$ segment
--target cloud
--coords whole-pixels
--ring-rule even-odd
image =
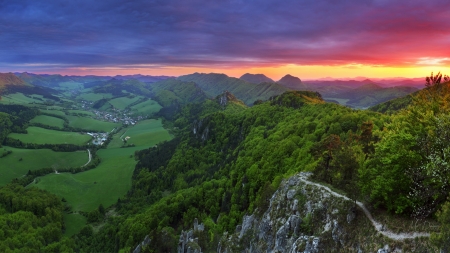
[[[50,65],[59,64],[72,67],[104,67],[141,65],[164,66],[244,66],[249,67],[276,66],[289,64],[306,65],[375,65],[388,66],[421,65],[425,59],[444,58],[450,54],[449,44],[450,40],[450,3],[446,1],[386,1],[382,0],[364,1],[301,1],[287,0],[282,2],[276,1],[233,0],[221,1],[158,1],[57,1],[46,0],[36,1],[19,1],[0,2],[0,64],[4,66],[29,66],[33,64]]]

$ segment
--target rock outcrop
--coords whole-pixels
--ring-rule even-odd
[[[402,247],[419,252],[427,252],[428,243],[417,243],[412,239],[400,241],[383,236],[373,226],[362,210],[355,206],[355,202],[347,198],[340,198],[323,188],[304,181],[309,175],[305,173],[300,173],[280,183],[278,190],[271,197],[269,207],[261,214],[261,210],[256,210],[253,214],[244,216],[242,220],[242,224],[238,226],[235,233],[223,235],[217,248],[217,253],[244,252],[286,252],[295,253],[300,252],[307,253],[330,252],[380,252],[384,253],[397,252],[403,252]],[[412,248],[405,247],[408,243],[414,244]],[[386,245],[380,249],[379,245]]]

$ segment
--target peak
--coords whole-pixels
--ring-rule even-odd
[[[0,73],[0,85],[26,85],[26,82],[14,74],[12,73]]]
[[[274,81],[263,74],[253,74],[247,73],[243,75],[238,79],[240,79],[248,82],[257,84],[265,82],[271,83],[275,82]]]
[[[302,80],[301,82],[300,78],[293,76],[289,74],[286,75],[277,82],[285,86],[290,87],[299,87],[303,85]]]
[[[236,102],[234,103],[244,104],[243,102],[236,98],[233,94],[228,91],[224,91],[224,92],[216,97],[216,101],[223,107],[224,107],[230,102]]]
[[[286,75],[279,80],[279,82],[281,82],[285,80],[295,80],[301,82],[301,79],[297,77],[293,76],[289,74]]]

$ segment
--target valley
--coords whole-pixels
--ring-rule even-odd
[[[203,231],[194,230],[199,239],[188,246],[206,251],[246,249],[256,247],[262,250],[317,249],[367,250],[380,249],[380,244],[404,250],[436,247],[435,238],[441,225],[430,214],[447,203],[443,192],[436,194],[439,203],[426,200],[432,197],[422,188],[414,190],[418,197],[412,197],[410,181],[423,180],[404,173],[417,156],[402,161],[413,150],[421,155],[419,139],[439,148],[440,143],[436,135],[421,136],[421,130],[407,133],[418,137],[398,134],[399,125],[417,121],[423,123],[415,128],[427,127],[433,131],[448,131],[437,122],[447,122],[447,82],[436,84],[413,94],[414,100],[393,88],[383,88],[373,84],[342,88],[340,93],[324,93],[334,97],[325,98],[315,90],[309,91],[299,78],[288,75],[278,82],[272,82],[263,75],[245,75],[246,81],[221,74],[195,74],[150,82],[102,77],[54,77],[28,75],[28,81],[33,83],[33,77],[45,86],[7,90],[0,101],[0,119],[1,133],[0,202],[7,214],[36,208],[27,204],[15,205],[12,191],[40,195],[53,199],[55,217],[48,220],[55,226],[61,225],[51,243],[39,244],[44,248],[55,247],[56,251],[68,248],[88,252],[134,251],[146,237],[152,240],[146,247],[157,252],[175,250],[179,235],[196,220],[203,223]],[[363,111],[338,104],[351,104],[357,97],[377,104],[379,100],[366,98],[378,92],[384,98],[401,97]],[[429,189],[446,186],[445,175],[440,184],[428,181]],[[429,108],[434,108],[435,118],[429,118]],[[424,94],[434,94],[435,99],[430,102]],[[389,151],[394,148],[403,156],[399,157]],[[419,226],[405,226],[405,220]],[[418,170],[411,174],[417,176],[425,172]],[[278,201],[277,212],[271,199]],[[344,222],[352,215],[354,222]],[[372,239],[366,241],[356,233]],[[39,89],[42,95],[31,93]],[[401,184],[389,178],[399,178]],[[439,86],[439,93],[431,89]],[[424,215],[413,219],[412,215]],[[244,233],[249,237],[243,241]]]

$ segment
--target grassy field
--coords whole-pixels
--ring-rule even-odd
[[[130,107],[131,110],[136,113],[151,114],[153,114],[157,112],[162,108],[160,104],[153,100],[148,100],[146,101],[145,101]]]
[[[106,122],[86,117],[72,116],[66,116],[69,120],[69,126],[73,127],[80,128],[87,130],[93,130],[105,132],[109,132],[110,131],[114,128],[120,125],[119,123]]]
[[[28,134],[24,134],[12,133],[7,136],[21,141],[27,143],[46,144],[65,144],[65,143],[69,144],[84,145],[92,138],[88,135],[72,132],[68,132],[52,130],[36,127],[27,127]]]
[[[29,122],[35,123],[39,123],[50,126],[54,126],[62,129],[63,128],[64,120],[58,118],[45,115],[38,115]]]
[[[0,99],[0,103],[9,104],[24,104],[37,103],[41,103],[44,101],[40,100],[39,101],[39,97],[41,100],[43,97],[39,95],[32,95],[32,97],[28,97],[21,93],[13,93],[15,94],[11,94],[3,95],[1,101]]]
[[[97,101],[103,98],[111,98],[113,97],[112,94],[106,93],[82,93],[84,94],[80,94],[77,98],[82,99],[88,101]]]
[[[66,230],[64,234],[65,236],[69,237],[77,233],[83,228],[86,223],[86,219],[87,220],[84,216],[80,214],[74,213],[69,214],[65,213],[64,216],[64,221],[66,225]]]
[[[132,98],[125,97],[121,97],[110,100],[109,103],[115,108],[122,110],[126,108],[129,105],[137,101],[143,97],[137,96]]]
[[[4,147],[0,149],[0,153],[3,153],[6,149],[12,151],[12,153],[0,159],[0,185],[4,185],[8,183],[13,179],[25,175],[30,170],[34,170],[51,167],[57,170],[61,168],[76,167],[84,165],[88,160],[88,155],[86,151],[68,152],[56,152],[49,149],[20,149],[9,147]]]
[[[130,157],[137,148],[125,149],[121,148],[101,150],[97,152],[102,160],[101,164],[96,168],[82,173],[74,174],[67,173],[55,174],[50,174],[40,178],[39,182],[32,185],[46,190],[66,199],[71,207],[73,211],[92,211],[101,204],[107,207],[115,203],[117,199],[124,196],[131,186],[131,179],[136,161]]]
[[[148,120],[140,121],[134,126],[128,129],[122,138],[129,136],[130,138],[126,144],[134,144],[137,146],[144,146],[150,143],[154,143],[155,144],[165,140],[171,139],[172,137],[162,126],[161,120],[150,119]]]
[[[41,109],[40,111],[47,114],[59,115],[60,116],[65,116],[65,115],[64,111],[58,110],[47,110]]]
[[[69,113],[83,114],[87,116],[94,116],[94,113],[90,112],[91,111],[77,110],[68,110]]]
[[[160,120],[146,120],[142,124],[132,127],[128,130],[134,138],[145,137],[139,146],[127,148],[111,148],[99,150],[98,154],[102,161],[97,168],[84,172],[76,174],[63,173],[59,174],[50,174],[40,178],[39,182],[32,185],[46,190],[66,199],[73,211],[90,211],[95,209],[102,203],[106,208],[114,203],[120,198],[124,196],[131,186],[131,179],[136,162],[133,156],[135,151],[153,146],[161,141],[168,140],[172,138],[167,131],[163,129]],[[116,134],[115,139],[121,135]],[[150,138],[151,134],[155,137]]]

